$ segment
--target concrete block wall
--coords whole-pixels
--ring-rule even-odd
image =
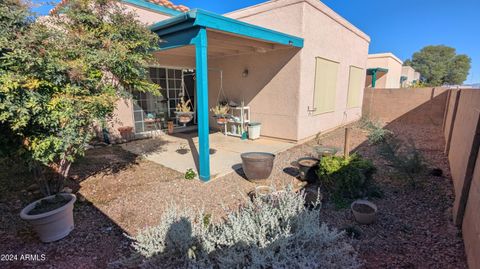
[[[363,115],[386,122],[392,122],[401,118],[403,124],[434,124],[442,127],[445,140],[445,153],[448,157],[455,194],[455,200],[452,211],[454,223],[463,230],[462,231],[469,268],[480,268],[480,136],[480,89],[453,89],[449,90],[440,88],[396,89],[376,89],[366,88],[364,94]]]
[[[480,89],[463,89],[459,90],[451,90],[446,105],[444,129],[446,147],[445,151],[448,155],[455,192],[455,200],[453,208],[453,218],[455,222],[462,230],[468,262],[470,268],[480,268],[480,159]]]
[[[412,124],[423,124],[426,120],[433,121],[437,124],[442,124],[447,96],[447,90],[443,88],[414,88],[392,89],[366,88],[364,93],[363,110],[363,115],[375,120],[379,120],[383,122],[391,122],[401,117],[403,121]],[[421,114],[422,117],[415,116]],[[427,118],[422,116],[427,114]]]

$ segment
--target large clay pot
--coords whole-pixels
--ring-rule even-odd
[[[73,211],[73,207],[76,200],[76,196],[68,193],[63,193],[59,195],[71,200],[68,203],[59,208],[45,213],[33,215],[28,214],[31,210],[35,208],[36,204],[45,199],[51,199],[55,197],[54,195],[40,199],[28,205],[21,211],[20,216],[23,219],[29,222],[33,227],[42,242],[51,242],[59,240],[67,236],[74,228]]]
[[[275,155],[270,153],[262,152],[249,152],[241,154],[242,162],[242,167],[244,172],[246,176],[249,180],[258,180],[267,179],[270,175],[272,171]]]

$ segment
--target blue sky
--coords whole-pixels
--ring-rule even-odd
[[[427,45],[446,45],[456,48],[458,53],[469,55],[472,59],[472,68],[466,83],[480,83],[480,0],[387,0],[323,0],[323,2],[370,36],[372,40],[370,46],[370,53],[391,52],[403,60],[410,58],[412,54]],[[228,0],[223,1],[213,0],[171,0],[176,4],[182,4],[192,8],[201,8],[221,14],[241,8],[264,2],[264,0],[244,0],[240,1]],[[42,14],[47,13],[51,6],[43,6],[35,10]],[[35,0],[38,4],[41,1]]]

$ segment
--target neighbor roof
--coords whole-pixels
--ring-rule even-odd
[[[401,64],[403,64],[403,61],[401,60],[396,56],[392,53],[391,52],[387,52],[385,53],[380,53],[370,54],[368,55],[368,59],[381,58],[391,58],[400,63]]]
[[[144,4],[154,4],[158,6],[163,7],[180,12],[186,12],[190,10],[189,8],[183,5],[174,5],[171,1],[167,0],[134,0],[122,1],[120,2],[124,2],[135,5],[140,4],[145,7],[148,6]],[[62,6],[66,4],[69,0],[61,0],[50,12],[50,14],[53,14],[57,12]]]

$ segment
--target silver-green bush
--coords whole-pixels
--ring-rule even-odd
[[[136,252],[133,256],[117,262],[111,265],[121,267],[160,268],[358,268],[360,264],[355,251],[341,232],[328,227],[320,222],[319,208],[314,205],[312,210],[305,208],[304,196],[290,191],[276,193],[267,199],[256,198],[252,202],[248,201],[242,208],[234,212],[229,212],[224,221],[218,224],[210,224],[202,213],[172,206],[161,219],[158,225],[141,232],[134,239],[133,247]]]

